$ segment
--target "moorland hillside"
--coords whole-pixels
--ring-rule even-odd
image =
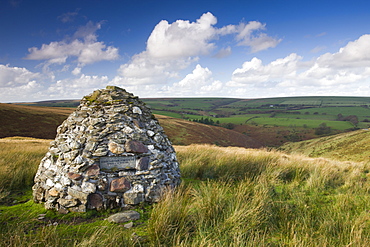
[[[265,147],[278,147],[287,142],[294,142],[312,139],[318,137],[337,134],[363,128],[368,128],[370,121],[370,97],[346,97],[324,96],[307,96],[305,97],[291,97],[248,99],[226,98],[145,98],[141,100],[151,108],[154,114],[161,115],[208,125],[222,127],[238,132],[251,138],[256,142]],[[50,100],[48,101],[22,103],[26,105],[56,107],[75,107],[79,104],[77,100]]]
[[[362,130],[353,131],[339,134],[331,136],[327,136],[305,141],[298,142],[294,143],[287,143],[280,147],[280,150],[290,153],[298,153],[306,155],[310,157],[324,157],[343,161],[347,161],[368,162],[370,155],[370,131],[367,129],[360,129]]]
[[[2,120],[0,126],[0,138],[15,136],[31,137],[45,139],[54,139],[56,134],[56,129],[74,110],[74,108],[58,107],[48,107],[8,104],[0,104],[0,112]],[[257,148],[262,146],[261,143],[246,135],[238,132],[217,126],[213,126],[195,122],[159,115],[155,115],[171,141],[176,145],[185,145],[205,143],[206,144],[213,144],[221,146],[235,146]]]
[[[44,107],[23,105],[7,104],[0,103],[0,114],[1,118],[0,129],[0,138],[14,136],[18,136],[31,137],[45,139],[54,139],[56,133],[56,129],[68,116],[73,110],[69,108]]]

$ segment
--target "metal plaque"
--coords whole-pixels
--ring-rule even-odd
[[[136,157],[134,156],[106,156],[100,158],[100,168],[103,170],[109,170],[111,171],[129,169],[135,169],[136,167]]]

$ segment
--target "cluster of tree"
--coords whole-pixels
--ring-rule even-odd
[[[357,125],[359,122],[358,117],[356,115],[352,115],[346,116],[346,117],[341,114],[338,114],[337,116],[337,120],[340,121],[347,121],[351,122],[354,126],[358,126]]]
[[[201,115],[201,114],[194,111],[188,111],[180,110],[176,110],[165,108],[151,108],[152,111],[165,111],[170,112],[177,113],[181,115],[189,114],[194,115]]]
[[[229,129],[234,129],[235,125],[236,124],[228,123],[224,123],[220,124],[219,120],[215,121],[211,118],[205,117],[207,118],[202,117],[199,119],[192,119],[191,121],[205,124],[209,125],[218,126]]]
[[[219,125],[220,123],[217,119],[216,123],[212,118],[207,118],[209,117],[205,118],[201,117],[200,119],[194,119],[191,121],[201,123],[209,125]]]
[[[321,123],[318,128],[315,128],[315,134],[318,135],[325,135],[330,134],[332,130],[331,129],[330,127],[325,124],[327,123]]]

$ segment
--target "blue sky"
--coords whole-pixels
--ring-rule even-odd
[[[0,0],[0,102],[37,101],[55,99],[79,99],[94,90],[110,85],[120,86],[140,97],[226,97],[251,98],[324,95],[331,96],[370,96],[370,2],[363,0],[340,1],[254,0],[205,1],[103,0],[66,0],[62,1]]]

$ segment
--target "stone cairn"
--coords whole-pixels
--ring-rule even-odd
[[[88,209],[103,209],[124,207],[138,204],[142,202],[157,202],[165,188],[178,186],[180,182],[180,173],[175,151],[163,130],[148,107],[135,96],[118,87],[108,85],[105,89],[97,90],[82,99],[78,107],[58,128],[55,140],[51,142],[49,149],[40,164],[34,180],[33,197],[35,202],[44,202],[47,209],[55,209],[61,213],[76,212],[84,212]]]

